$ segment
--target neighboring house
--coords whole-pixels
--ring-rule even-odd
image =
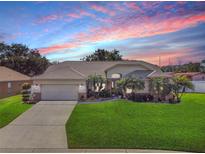
[[[34,84],[40,85],[41,95],[41,100],[78,100],[81,96],[86,97],[86,91],[91,88],[87,84],[87,80],[89,76],[94,74],[101,75],[107,79],[107,84],[106,82],[105,88],[109,90],[116,87],[116,81],[123,77],[134,76],[145,80],[145,86],[146,86],[144,90],[139,92],[145,93],[149,93],[148,83],[146,79],[148,75],[154,72],[162,72],[158,66],[146,62],[140,61],[126,61],[104,62],[96,62],[74,61],[69,61],[53,65],[48,68],[42,75],[34,77]]]
[[[31,84],[31,78],[27,76],[13,70],[3,66],[0,66],[0,98],[2,98],[18,94],[21,92],[21,88],[22,84],[26,82],[30,82]]]

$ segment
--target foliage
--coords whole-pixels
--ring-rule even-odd
[[[157,101],[161,101],[165,100],[165,97],[172,93],[173,93],[173,96],[177,99],[172,101],[180,102],[181,98],[181,97],[187,88],[189,89],[193,89],[194,87],[191,81],[185,76],[174,76],[174,77],[169,79],[160,77],[152,78],[150,81],[150,89],[151,93],[155,96],[157,96]],[[174,97],[173,99],[175,99]]]
[[[16,70],[16,71],[27,75],[30,76],[38,75],[44,72],[50,64],[48,60],[44,57],[42,57],[37,49],[29,49],[26,45],[18,44],[14,44],[8,45],[4,43],[0,43],[0,64],[1,66],[5,66],[14,70]]]
[[[27,83],[24,83],[22,86],[22,90],[21,95],[22,93],[22,99],[24,103],[29,103],[30,94],[31,92],[30,93],[31,84]]]
[[[132,90],[132,93],[135,93],[139,90],[143,90],[145,88],[145,84],[143,80],[136,78],[128,78],[128,83],[127,81],[126,87]]]
[[[177,76],[173,77],[171,85],[172,90],[175,95],[177,99],[177,101],[180,101],[183,94],[187,88],[190,89],[194,89],[194,86],[190,80],[190,78],[189,80],[186,76],[180,75],[182,76]]]
[[[111,94],[109,90],[104,89],[99,92],[99,97],[105,98],[110,97],[111,97]]]
[[[148,94],[134,93],[130,93],[132,94],[128,94],[126,95],[128,100],[131,100],[137,102],[150,102],[154,100],[152,99],[154,99],[152,95]]]
[[[115,49],[112,51],[108,51],[104,49],[99,49],[94,52],[94,53],[83,58],[81,59],[84,61],[117,61],[122,60],[122,54],[121,56],[119,51]]]
[[[149,86],[151,94],[154,94],[152,95],[157,96],[157,101],[161,101],[165,99],[165,95],[166,96],[172,91],[169,79],[160,77],[155,77],[157,78],[151,78],[149,84]]]
[[[120,94],[121,92],[124,99],[126,95],[126,90],[128,82],[128,78],[123,78],[121,79],[116,81],[117,86],[117,90],[118,90]]]
[[[205,94],[183,94],[181,103],[177,105],[148,103],[133,103],[132,101],[122,100],[109,101],[105,103],[91,104],[77,104],[70,117],[66,125],[66,129],[68,140],[68,144],[69,148],[92,148],[96,149],[100,148],[121,149],[154,149],[184,151],[205,152],[205,132],[204,134],[205,127],[204,123],[205,119]]]
[[[171,65],[163,66],[161,69],[165,72],[200,72],[200,63],[187,63],[189,64],[177,65]]]
[[[1,99],[0,100],[0,128],[4,127],[25,111],[31,107],[31,105],[25,104],[22,103],[22,97],[19,95],[15,96],[12,96],[7,98]]]
[[[106,81],[106,79],[100,75],[94,74],[95,75],[90,75],[88,78],[88,84],[90,84],[91,82],[92,87],[94,90],[94,91],[98,92],[102,90],[103,86],[103,83],[107,82]]]

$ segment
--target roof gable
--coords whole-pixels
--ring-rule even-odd
[[[18,72],[6,67],[2,66],[0,66],[0,82],[9,81],[17,81],[30,80],[31,78],[23,74]]]

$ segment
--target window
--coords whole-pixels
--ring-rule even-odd
[[[113,74],[112,73],[111,78],[116,79],[117,79],[121,78],[121,74],[119,74],[115,73],[117,74]]]
[[[8,88],[8,94],[11,94],[11,90],[12,86],[11,82],[8,82],[8,86],[7,84]]]

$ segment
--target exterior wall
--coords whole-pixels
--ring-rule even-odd
[[[23,83],[29,83],[33,84],[32,83],[31,79],[30,81],[8,81],[4,82],[0,82],[0,98],[2,98],[15,95],[20,94],[22,88],[21,88]],[[8,85],[9,82],[11,83],[11,88],[9,92]]]
[[[191,90],[187,89],[186,92],[192,92],[201,93],[205,93],[205,81],[192,81],[192,82],[194,86],[194,90]]]
[[[136,70],[148,70],[147,68],[141,65],[117,65],[107,71],[107,78],[111,78],[112,76],[112,74],[121,74],[123,76],[127,74]]]
[[[194,75],[192,78],[192,80],[195,81],[205,81],[205,73],[200,73],[202,74]]]
[[[76,84],[80,84],[78,85],[83,84],[87,83],[86,82],[85,80],[36,80],[35,79],[34,84],[40,84],[38,85],[45,84],[59,84],[57,85],[62,84],[73,84],[71,85]]]

